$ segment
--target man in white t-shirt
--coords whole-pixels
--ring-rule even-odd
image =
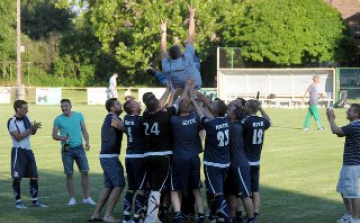
[[[28,111],[28,106],[26,101],[22,100],[15,100],[14,105],[15,115],[8,120],[8,129],[12,140],[11,163],[11,173],[13,181],[12,185],[14,194],[16,201],[16,208],[21,209],[26,208],[21,199],[20,187],[21,179],[24,178],[30,178],[29,187],[32,203],[32,207],[47,207],[40,203],[37,198],[38,194],[38,176],[36,163],[33,151],[32,151],[30,143],[30,136],[36,134],[37,129],[41,128],[41,123],[36,121],[31,123],[29,119],[26,115]]]
[[[118,97],[117,88],[117,80],[116,80],[118,76],[117,72],[116,74],[115,72],[111,77],[109,81],[108,94],[108,99],[111,98],[116,98]]]

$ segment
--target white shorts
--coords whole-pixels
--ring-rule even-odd
[[[359,187],[360,169],[360,165],[355,165],[347,166],[343,165],[340,174],[339,180],[337,186],[337,192],[341,193],[344,198],[360,198],[359,193]]]

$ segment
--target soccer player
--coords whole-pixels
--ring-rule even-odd
[[[171,173],[171,197],[174,214],[173,218],[175,222],[183,222],[183,216],[180,210],[181,206],[181,192],[185,192],[189,187],[194,195],[198,213],[198,222],[203,222],[204,220],[202,199],[200,191],[201,186],[200,173],[200,159],[198,154],[202,152],[201,141],[199,135],[199,129],[200,127],[199,118],[194,111],[190,111],[191,107],[191,101],[187,98],[182,98],[179,103],[179,109],[180,113],[179,116],[171,116],[171,123],[174,142],[173,151],[173,155]],[[188,83],[184,89],[185,95],[188,88]]]
[[[245,153],[249,161],[251,176],[251,189],[253,201],[254,209],[254,215],[256,219],[259,215],[260,205],[259,180],[260,180],[260,160],[264,139],[265,131],[271,126],[271,122],[270,118],[263,109],[259,101],[254,99],[246,101],[244,108],[244,112],[248,116],[242,120],[243,136],[244,143]],[[262,116],[262,117],[256,116],[259,110]]]
[[[230,127],[230,139],[231,151],[230,149],[231,164],[227,178],[225,184],[225,193],[229,202],[231,215],[235,216],[237,205],[237,199],[235,199],[240,197],[243,202],[247,217],[247,223],[252,223],[256,222],[253,215],[253,204],[251,199],[250,180],[250,171],[249,162],[245,154],[244,149],[243,139],[242,132],[242,127],[240,121],[243,117],[243,108],[241,104],[240,100],[235,100],[230,102],[228,106],[227,114],[231,122]]]
[[[192,95],[191,101],[194,106],[197,113],[200,118],[202,125],[206,131],[204,158],[203,164],[204,162],[205,181],[207,193],[209,200],[210,214],[209,218],[210,222],[215,221],[216,213],[218,213],[219,217],[223,217],[226,223],[233,221],[230,216],[227,204],[223,194],[225,180],[230,164],[230,148],[229,144],[230,140],[229,135],[229,121],[224,117],[226,113],[227,107],[222,100],[215,100],[213,103],[213,116],[208,113],[206,118],[203,112]]]
[[[23,203],[21,199],[21,186],[20,186],[22,178],[30,178],[29,185],[29,189],[31,197],[32,203],[32,207],[47,207],[39,202],[38,197],[38,176],[37,167],[34,154],[31,147],[30,142],[30,137],[36,134],[37,130],[42,126],[40,122],[35,121],[31,123],[27,115],[28,111],[28,106],[26,101],[22,100],[15,100],[13,107],[15,111],[14,116],[9,119],[7,125],[12,140],[11,163],[11,175],[13,180],[12,185],[15,198],[16,202],[16,208],[21,209],[27,208]]]
[[[334,113],[332,109],[327,109],[327,117],[329,121],[331,127],[332,133],[340,137],[346,137],[345,141],[343,159],[343,163],[337,187],[337,192],[341,193],[346,211],[343,217],[336,222],[341,223],[360,223],[360,199],[359,188],[360,166],[360,152],[359,148],[360,142],[360,104],[352,104],[347,111],[347,118],[351,123],[342,127],[338,127],[335,122],[335,118]]]
[[[320,96],[319,92],[320,76],[316,75],[313,78],[313,82],[308,88],[305,93],[302,102],[303,104],[304,102],[307,94],[309,93],[309,106],[303,129],[304,131],[308,131],[309,129],[310,121],[312,116],[314,117],[317,127],[317,129],[321,131],[325,129],[324,128],[321,122],[317,106],[318,106],[319,96]]]
[[[169,75],[170,80],[173,88],[177,89],[178,88],[184,89],[187,79],[192,78],[195,80],[195,88],[200,90],[202,83],[201,76],[199,70],[194,62],[195,52],[194,44],[195,34],[195,9],[191,6],[189,6],[189,27],[187,43],[186,47],[184,52],[181,52],[180,46],[176,45],[171,46],[168,54],[167,49],[167,23],[164,21],[162,21],[161,28],[162,32],[161,37],[162,65],[163,70],[165,74]]]
[[[170,166],[170,156],[172,153],[172,148],[173,144],[170,120],[170,116],[176,115],[177,109],[172,105],[174,96],[172,93],[169,103],[170,108],[162,109],[160,101],[153,95],[151,95],[145,99],[145,104],[148,111],[143,113],[142,126],[142,130],[144,137],[144,159],[145,167],[150,179],[151,190],[147,207],[147,215],[144,222],[149,223],[159,222],[158,216],[160,203],[160,195],[164,187],[169,174]],[[166,90],[162,98],[168,97],[169,92]]]
[[[138,223],[140,220],[141,214],[147,199],[145,192],[147,181],[145,169],[144,164],[144,144],[142,128],[141,115],[140,117],[141,109],[141,105],[133,99],[131,99],[125,102],[124,107],[126,114],[124,118],[124,122],[125,132],[127,136],[127,145],[125,161],[127,176],[128,186],[128,190],[125,196],[123,206],[124,204],[124,214],[123,223],[131,222],[130,214],[132,209],[133,201],[136,191],[137,193],[135,199],[135,206],[133,222]]]
[[[103,170],[104,180],[104,187],[100,194],[98,203],[90,220],[91,221],[102,220],[106,222],[119,222],[113,215],[113,211],[116,205],[124,187],[125,187],[124,169],[119,159],[119,155],[121,151],[121,146],[124,129],[123,123],[119,117],[122,111],[121,103],[115,98],[111,98],[106,101],[105,106],[108,112],[107,116],[106,116],[101,129],[101,140],[100,163]],[[101,211],[107,201],[109,201],[106,213],[101,220],[100,216]]]
[[[89,138],[83,115],[79,112],[72,111],[71,101],[68,99],[61,99],[61,110],[64,113],[55,118],[52,136],[54,140],[61,141],[62,149],[62,160],[64,168],[64,172],[66,175],[66,182],[69,198],[68,206],[73,206],[77,203],[74,196],[73,169],[73,165],[75,160],[81,173],[81,179],[83,191],[83,204],[97,205],[91,198],[89,191],[89,178],[88,174],[89,168],[88,161],[84,149],[82,137],[83,136],[85,140],[85,148],[87,151],[90,149]],[[60,135],[57,134],[60,130]]]

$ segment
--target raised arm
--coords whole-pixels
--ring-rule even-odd
[[[167,59],[169,58],[167,50],[167,24],[165,20],[161,20],[161,45],[162,59]]]
[[[334,109],[328,108],[326,111],[327,117],[333,134],[335,134],[340,137],[344,136],[344,134],[341,128],[336,125],[335,120],[335,116],[333,110]]]
[[[194,98],[191,97],[190,100],[192,103],[194,107],[196,112],[199,117],[200,118],[204,117],[204,114],[201,109],[197,103]]]
[[[259,107],[258,108],[263,118],[264,118],[270,121],[271,124],[271,120],[269,116],[263,109],[260,102],[259,103]]]
[[[188,6],[189,10],[189,24],[188,37],[187,44],[194,44],[195,36],[195,9],[190,5]]]
[[[167,83],[166,89],[159,101],[160,101],[160,105],[162,109],[163,108],[166,102],[171,91],[171,87],[169,81]]]

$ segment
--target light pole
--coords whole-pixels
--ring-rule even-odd
[[[17,86],[15,96],[16,99],[25,99],[25,89],[22,88],[21,73],[22,75],[21,64],[22,66],[21,61],[21,0],[17,0]]]

